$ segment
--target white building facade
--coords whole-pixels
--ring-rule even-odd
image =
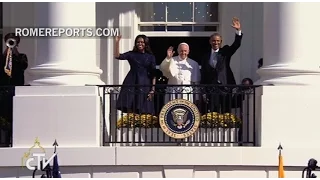
[[[201,38],[208,38],[214,32],[222,33],[224,44],[232,44],[234,37],[234,31],[230,25],[232,17],[236,16],[240,18],[243,35],[242,45],[233,57],[231,64],[237,83],[247,76],[262,85],[272,84],[275,86],[265,86],[258,88],[256,96],[255,117],[258,123],[257,147],[180,147],[152,146],[148,147],[102,146],[102,111],[101,102],[102,92],[95,86],[84,85],[121,84],[129,69],[129,64],[125,61],[118,61],[113,58],[113,38],[102,39],[22,38],[19,51],[26,53],[29,59],[29,67],[26,73],[26,80],[32,86],[16,87],[13,110],[13,148],[0,148],[0,177],[31,177],[31,171],[21,168],[21,157],[33,144],[35,137],[39,137],[41,145],[50,153],[55,138],[59,144],[58,151],[63,177],[129,177],[134,178],[145,177],[239,177],[273,178],[277,176],[278,153],[277,148],[280,142],[284,148],[283,153],[286,169],[286,177],[301,177],[302,166],[306,166],[309,158],[320,158],[318,151],[320,147],[316,137],[317,127],[317,108],[320,104],[317,81],[319,77],[319,64],[317,58],[318,26],[314,23],[319,14],[319,4],[311,3],[178,3],[93,3],[3,3],[3,27],[63,27],[67,26],[84,27],[125,27],[129,28],[121,43],[121,51],[125,52],[133,48],[135,35],[144,34],[156,40],[171,37],[180,38],[187,42],[191,37],[198,38],[189,41],[194,43]],[[257,72],[258,60],[264,57],[264,67]],[[167,47],[155,46],[154,50],[166,52]]]

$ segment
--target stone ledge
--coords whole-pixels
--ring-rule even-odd
[[[81,147],[68,148],[58,147],[57,150],[59,161],[60,166],[83,166],[98,165],[96,166],[103,165],[115,165],[115,147],[92,147],[87,148]],[[28,152],[29,148],[0,148],[0,167],[7,166],[5,167],[11,166],[9,167],[15,166],[17,167],[22,166],[22,158],[25,152]],[[50,157],[53,153],[53,148],[45,148],[46,153]],[[41,152],[36,148],[33,152]]]
[[[15,96],[19,97],[22,96],[98,96],[98,87],[96,86],[19,86],[15,87]]]
[[[158,147],[104,147],[82,148],[58,148],[59,162],[61,166],[83,166],[118,165],[131,165],[135,166],[148,165],[210,165],[257,166],[278,166],[278,152],[276,148],[226,147]],[[310,158],[320,159],[320,149],[294,148],[285,148],[283,151],[284,162],[285,166],[294,166],[305,167]],[[24,153],[28,151],[28,148],[0,148],[0,166],[4,167],[21,166],[21,159]],[[54,150],[51,148],[46,148],[46,151],[50,156]]]
[[[218,165],[263,166],[278,166],[278,152],[277,147],[273,148],[247,147],[146,147],[142,148],[136,147],[117,147],[116,154],[116,164],[119,165]],[[300,167],[307,166],[307,163],[310,158],[320,159],[320,149],[294,148],[284,148],[283,155],[285,166],[298,166]]]

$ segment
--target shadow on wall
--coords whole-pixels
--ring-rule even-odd
[[[97,60],[99,67],[104,71],[101,75],[101,80],[108,84],[122,84],[122,82],[118,82],[119,78],[119,71],[115,68],[119,67],[119,61],[114,59],[113,50],[113,37],[108,38],[101,38],[97,40]],[[119,27],[120,22],[119,21],[120,13],[125,13],[133,10],[130,2],[125,4],[118,2],[96,2],[96,27]]]

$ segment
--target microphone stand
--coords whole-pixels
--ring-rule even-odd
[[[32,178],[35,178],[36,170],[37,172],[37,167],[35,167],[35,170],[33,172]]]
[[[42,163],[43,164],[41,160],[41,165],[40,169],[41,171],[45,171],[45,174],[42,174],[40,178],[52,178],[52,171],[49,163],[46,167],[42,167]],[[36,166],[35,169],[33,172],[32,178],[35,178],[36,170],[37,172],[38,168]]]
[[[46,176],[43,178],[52,178],[52,176],[50,164],[49,164],[45,167],[41,167],[41,170],[46,172]],[[42,166],[42,163],[41,164]]]

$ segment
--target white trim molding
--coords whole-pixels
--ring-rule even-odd
[[[216,32],[207,31],[209,32],[191,32],[183,31],[167,32],[163,32],[157,31],[159,32],[153,31],[144,31],[140,33],[142,33],[150,37],[207,37],[211,36],[211,35]]]

